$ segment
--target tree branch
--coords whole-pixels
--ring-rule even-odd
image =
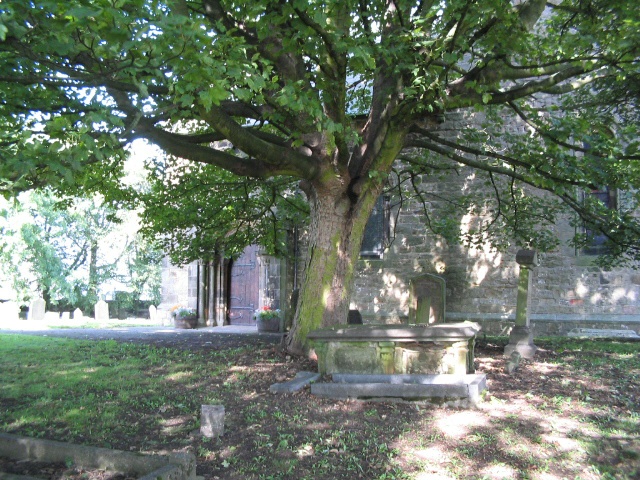
[[[535,176],[526,176],[516,172],[515,167],[517,166],[523,167],[526,171],[530,171],[533,166],[538,176],[552,180],[558,184],[569,186],[579,186],[585,188],[590,188],[593,186],[585,182],[573,181],[557,177],[538,169],[535,165],[531,165],[505,156],[482,151],[454,144],[435,137],[434,140],[447,146],[448,148],[418,139],[413,139],[406,143],[406,147],[412,147],[423,148],[442,155],[450,159],[460,163],[477,169],[500,174],[516,179],[535,187],[555,193],[551,187],[544,187],[536,180]],[[469,158],[458,154],[453,151],[454,148],[475,155],[490,157],[502,160],[513,166],[515,168],[510,169]]]
[[[242,127],[224,112],[220,107],[212,106],[208,112],[202,112],[202,116],[215,130],[223,135],[235,146],[250,156],[259,160],[270,167],[279,174],[288,174],[298,178],[312,180],[319,172],[319,161],[313,157],[304,155],[293,150],[266,141],[253,134]]]

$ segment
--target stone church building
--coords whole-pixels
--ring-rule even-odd
[[[481,323],[485,332],[505,333],[514,322],[519,268],[516,262],[516,247],[502,254],[487,247],[468,247],[453,245],[429,233],[423,220],[421,206],[407,202],[399,208],[391,197],[381,197],[367,227],[350,307],[359,311],[364,323],[399,323],[408,322],[411,278],[427,273],[438,275],[446,281],[445,321],[473,320]],[[576,232],[569,216],[556,223],[555,232],[561,243],[555,251],[538,254],[539,266],[532,271],[532,286],[529,309],[532,327],[536,335],[565,333],[574,328],[630,329],[640,333],[640,271],[624,268],[608,270],[597,267],[594,262],[598,247],[579,250],[568,244]],[[254,325],[253,312],[265,306],[282,309],[285,318],[291,318],[290,296],[302,283],[305,250],[303,237],[296,231],[290,234],[290,253],[287,258],[275,258],[264,254],[258,246],[251,246],[235,261],[219,258],[213,263],[194,262],[183,268],[174,267],[166,261],[163,270],[163,300],[161,308],[167,310],[177,303],[198,309],[201,325]],[[461,169],[447,181],[426,181],[421,186],[443,197],[462,188],[483,188],[474,184],[474,172]],[[614,206],[625,200],[623,192],[607,191],[603,193]],[[473,218],[460,218],[460,228],[464,229]]]

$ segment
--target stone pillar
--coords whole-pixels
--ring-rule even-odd
[[[515,325],[510,334],[509,344],[505,348],[504,355],[509,356],[514,352],[519,353],[523,358],[530,359],[535,355],[537,348],[533,343],[533,335],[530,329],[530,321],[528,309],[530,301],[530,292],[531,282],[530,271],[538,265],[537,255],[535,251],[531,250],[519,250],[516,255],[516,261],[520,267],[518,286],[517,299],[516,316]]]
[[[206,320],[207,290],[208,264],[203,261],[199,261],[197,265],[197,301],[198,323],[201,325],[206,325]]]
[[[224,258],[224,257],[221,253],[216,271],[217,281],[218,286],[216,296],[216,312],[215,310],[216,325],[221,326],[225,325],[227,321],[227,296],[229,268],[229,260]]]
[[[209,289],[208,287],[207,308],[208,313],[206,321],[206,326],[216,326],[215,313],[215,299],[217,294],[218,286],[216,282],[216,276],[218,261],[210,262],[208,270],[209,274],[208,281]]]
[[[258,256],[258,264],[260,269],[259,296],[259,306],[268,306],[272,309],[281,309],[280,282],[280,263],[277,258],[259,251]]]

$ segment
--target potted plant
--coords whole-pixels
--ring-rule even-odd
[[[259,332],[280,332],[281,328],[281,313],[279,309],[272,309],[268,306],[265,306],[260,309],[255,311],[254,316],[256,320],[257,328]]]
[[[181,306],[177,305],[171,309],[172,315],[174,318],[174,324],[175,328],[182,329],[193,329],[197,328],[198,324],[198,316],[196,310],[194,309]]]

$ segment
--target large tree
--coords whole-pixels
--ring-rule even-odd
[[[414,185],[416,176],[465,165],[487,172],[490,190],[498,195],[497,224],[534,239],[536,228],[518,229],[518,225],[531,224],[533,203],[516,192],[525,184],[553,193],[614,243],[616,253],[637,260],[640,226],[627,211],[610,212],[594,201],[582,201],[581,191],[603,185],[635,192],[640,183],[637,135],[638,64],[640,21],[635,0],[494,0],[488,1],[460,0],[126,0],[4,0],[0,6],[0,148],[2,187],[7,190],[54,182],[74,188],[95,188],[117,178],[123,144],[143,137],[173,156],[228,171],[262,192],[259,181],[286,177],[297,180],[309,203],[310,235],[305,278],[288,347],[301,351],[309,330],[344,322],[365,223],[400,153],[407,148],[400,171]],[[449,111],[482,112],[453,136],[440,128]],[[528,127],[517,131],[508,128],[512,119]]]

